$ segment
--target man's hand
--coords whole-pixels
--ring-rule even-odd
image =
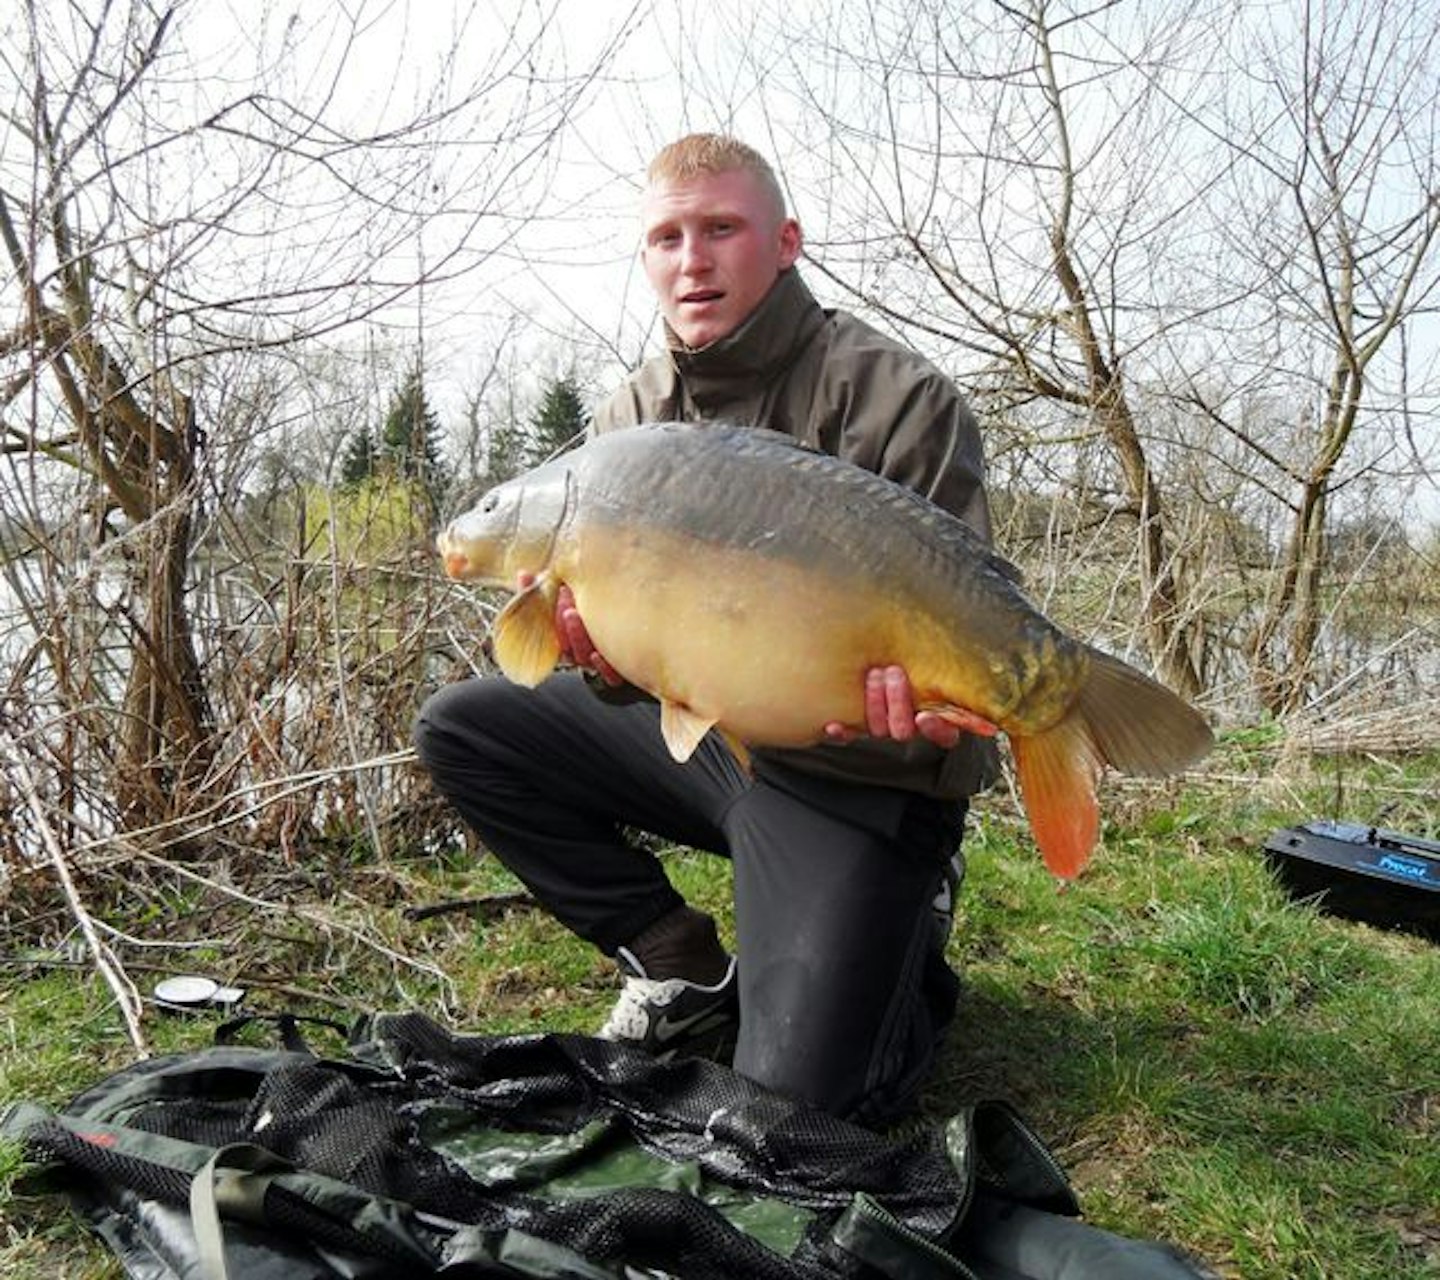
[[[557,592],[555,618],[556,631],[561,643],[562,657],[584,670],[596,673],[608,686],[617,687],[625,681],[597,650],[590,637],[576,605],[573,593],[567,585],[561,585]],[[534,573],[522,572],[517,577],[518,590],[528,589],[536,580]]]
[[[907,741],[919,736],[944,749],[954,748],[965,733],[992,737],[997,731],[996,725],[973,713],[959,709],[942,712],[915,709],[913,693],[907,673],[901,666],[870,668],[866,675],[864,702],[866,719],[865,730],[871,737]],[[861,736],[862,731],[835,721],[825,725],[826,736],[831,742],[848,743]]]
[[[556,625],[560,635],[563,651],[580,668],[595,673],[608,685],[617,687],[624,683],[624,679],[597,650],[579,613],[572,591],[568,586],[562,585],[557,591],[556,612]]]

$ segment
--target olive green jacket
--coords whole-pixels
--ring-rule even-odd
[[[668,351],[649,360],[597,408],[590,426],[596,432],[659,421],[720,421],[775,429],[911,488],[961,518],[989,541],[990,517],[983,482],[983,453],[976,419],[953,382],[925,359],[845,312],[822,309],[793,269],[784,272],[752,316],[734,333],[702,349],[687,349],[667,327]],[[756,753],[761,758],[824,777],[957,798],[970,795],[994,779],[994,745],[969,737],[948,753],[921,740],[908,743],[862,739],[850,744]]]

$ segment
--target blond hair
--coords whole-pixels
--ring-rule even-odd
[[[685,182],[700,176],[710,176],[737,171],[749,172],[758,180],[762,189],[773,204],[777,220],[785,218],[785,199],[774,170],[764,156],[750,146],[730,136],[711,133],[694,133],[672,142],[655,155],[647,170],[647,180],[652,186],[663,182]]]

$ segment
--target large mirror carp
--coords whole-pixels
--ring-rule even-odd
[[[624,678],[661,701],[664,741],[682,762],[711,727],[745,747],[798,747],[822,741],[828,722],[864,726],[864,674],[871,666],[903,665],[920,706],[965,720],[971,712],[1004,730],[1036,841],[1053,873],[1069,879],[1081,870],[1098,835],[1097,782],[1105,765],[1127,773],[1168,774],[1182,770],[1207,752],[1213,737],[1201,714],[1136,668],[1064,633],[1026,599],[1014,571],[964,523],[906,488],[774,432],[712,424],[658,424],[606,433],[490,491],[439,535],[439,549],[450,577],[513,588],[523,572],[536,580],[509,602],[494,624],[494,656],[508,678],[533,686],[552,672],[562,652],[554,623],[555,593],[567,583],[597,649]]]

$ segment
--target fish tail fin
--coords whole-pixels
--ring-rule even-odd
[[[1052,873],[1070,880],[1083,869],[1099,833],[1099,817],[1096,787],[1106,764],[1124,773],[1162,775],[1178,772],[1199,759],[1213,744],[1213,735],[1202,715],[1170,690],[1123,661],[1091,649],[1088,675],[1067,715],[1053,727],[1036,735],[1011,738],[1010,745],[1025,805],[1037,843]]]
[[[1161,776],[1180,772],[1206,754],[1213,744],[1213,733],[1202,715],[1168,688],[1128,664],[1101,651],[1091,649],[1088,676],[1071,711],[1082,717],[1104,761],[1122,773]]]
[[[1100,831],[1097,786],[1104,761],[1083,717],[1071,714],[1041,734],[1010,739],[1010,750],[1034,838],[1051,873],[1065,880],[1073,879],[1084,868]]]

